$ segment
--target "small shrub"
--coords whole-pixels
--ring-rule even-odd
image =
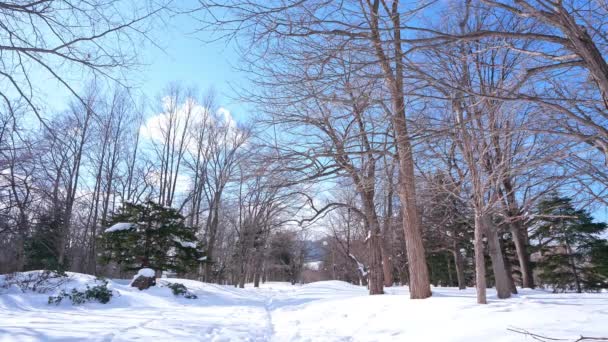
[[[88,284],[86,290],[80,291],[74,288],[68,293],[63,290],[56,296],[50,296],[48,300],[48,304],[55,304],[57,305],[61,303],[63,299],[68,298],[71,300],[72,304],[77,305],[82,304],[86,302],[96,301],[100,303],[104,304],[108,303],[111,299],[113,295],[113,291],[107,288],[108,282],[103,279],[101,284],[90,287]]]
[[[183,296],[184,298],[191,299],[197,299],[197,296],[188,290],[186,286],[180,283],[167,283],[167,287],[169,287],[172,291],[172,293],[176,296]]]
[[[73,304],[78,305],[85,303],[87,300],[87,293],[89,289],[87,285],[87,290],[84,292],[79,291],[75,289],[72,289],[70,296],[70,298]]]
[[[56,304],[56,305],[60,304],[63,299],[71,296],[66,292],[64,290],[60,290],[62,291],[56,296],[49,296],[48,300],[48,304]]]
[[[87,290],[85,291],[87,300],[91,300],[93,299],[103,304],[108,303],[111,299],[113,295],[113,292],[107,288],[108,281],[102,279],[102,284],[94,286],[95,287],[89,288],[87,285]]]

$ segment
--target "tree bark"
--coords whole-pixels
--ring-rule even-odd
[[[375,209],[373,195],[375,194],[373,192],[362,192],[361,196],[363,200],[363,205],[366,216],[367,225],[369,237],[368,243],[370,252],[369,269],[368,282],[370,295],[383,294],[384,276],[382,262],[382,243],[381,232],[378,218]]]
[[[501,299],[508,298],[511,296],[511,287],[509,284],[509,279],[506,270],[503,256],[497,232],[495,228],[490,226],[489,219],[490,218],[484,217],[482,223],[484,226],[485,233],[487,238],[488,248],[495,280],[495,284],[497,293],[497,297]]]
[[[500,244],[500,248],[504,257],[506,274],[509,282],[509,287],[511,288],[511,292],[512,294],[516,294],[518,293],[513,275],[513,272],[511,263],[508,258],[506,253],[503,241],[499,239]]]
[[[392,206],[393,193],[392,174],[388,175],[389,179],[389,190],[387,196],[386,210],[384,222],[384,226],[382,234],[381,250],[382,256],[382,262],[384,277],[384,287],[391,287],[394,281],[393,272],[393,267],[392,260],[390,254],[390,250],[387,245],[390,239],[392,217],[393,213],[393,204]]]
[[[389,89],[393,109],[392,118],[399,160],[400,181],[398,191],[402,206],[404,232],[408,262],[410,295],[410,299],[423,299],[431,296],[430,284],[426,259],[416,204],[416,198],[414,164],[411,144],[407,126],[405,109],[403,77],[403,53],[401,43],[401,22],[398,10],[398,1],[393,1],[392,9],[393,41],[395,63],[393,68],[389,56],[385,53],[379,27],[379,12],[380,0],[375,0],[371,8],[371,40],[373,44],[387,84]]]
[[[208,282],[212,282],[212,269],[214,249],[217,236],[217,230],[219,223],[219,197],[220,195],[216,193],[213,202],[212,200],[213,206],[210,210],[210,214],[211,216],[207,223],[209,237],[207,243],[207,257],[208,261],[205,265],[204,270],[204,281]]]
[[[458,287],[461,290],[466,289],[466,286],[464,272],[464,261],[460,252],[460,251],[455,248],[452,252],[453,254],[456,272],[457,277]]]
[[[386,247],[385,246],[385,240],[383,236],[381,244],[382,264],[383,273],[384,287],[391,287],[393,284],[393,267],[392,262],[389,255]]]
[[[475,216],[474,243],[475,257],[476,285],[477,303],[482,304],[487,304],[486,291],[486,283],[485,260],[483,242],[483,235],[484,227],[482,215],[476,209]]]
[[[502,182],[506,193],[505,197],[508,203],[508,214],[511,219],[510,228],[512,239],[515,245],[517,256],[522,277],[522,288],[534,288],[534,282],[532,268],[530,260],[530,257],[527,246],[527,233],[520,220],[514,220],[519,210],[512,183],[510,178],[505,177]]]

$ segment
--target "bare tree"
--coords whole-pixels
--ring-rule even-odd
[[[3,86],[0,96],[7,106],[11,107],[14,102],[13,98],[21,99],[37,117],[45,123],[41,106],[44,100],[37,96],[39,78],[33,70],[41,71],[44,77],[49,77],[84,104],[88,102],[82,97],[77,84],[70,80],[69,72],[80,70],[111,79],[118,80],[122,79],[120,72],[136,64],[135,48],[142,37],[146,39],[150,28],[151,20],[167,7],[162,2],[150,1],[135,2],[116,0],[95,0],[91,1],[75,0],[45,1],[0,1],[0,52],[4,58],[0,70],[0,80]]]
[[[336,53],[342,51],[355,52],[360,56],[352,67],[383,81],[388,96],[380,98],[388,104],[384,109],[391,114],[399,160],[400,181],[398,191],[402,203],[404,231],[409,263],[411,298],[425,298],[431,295],[425,256],[416,204],[413,155],[411,140],[406,121],[404,78],[403,66],[405,62],[401,39],[402,19],[417,12],[417,8],[407,9],[405,4],[395,1],[389,4],[383,0],[340,3],[324,1],[312,1],[289,4],[279,3],[269,5],[264,2],[228,2],[202,1],[201,5],[208,17],[201,19],[203,24],[215,27],[227,37],[233,37],[241,30],[247,36],[248,59],[261,79],[256,81],[260,86],[268,88],[284,85],[298,74],[300,79],[328,80],[335,76],[336,69],[324,68],[327,61],[336,58]],[[230,16],[213,16],[215,10],[229,12]],[[299,68],[303,64],[316,66],[315,70]],[[303,97],[296,96],[290,99],[292,103]],[[283,99],[289,98],[286,92]]]

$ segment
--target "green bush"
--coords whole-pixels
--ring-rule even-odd
[[[176,296],[182,296],[188,299],[197,299],[197,296],[189,291],[186,286],[180,283],[167,283],[167,287],[169,287],[172,291],[172,293]]]
[[[64,298],[70,297],[70,296],[65,290],[61,290],[61,292],[56,296],[49,296],[48,300],[48,304],[54,304],[58,305]]]
[[[50,296],[48,300],[48,304],[55,304],[57,305],[61,303],[63,299],[68,298],[71,300],[72,304],[77,305],[82,304],[86,302],[96,301],[100,303],[105,304],[109,302],[113,296],[113,292],[107,288],[108,282],[103,279],[101,284],[90,287],[88,284],[86,290],[80,291],[74,288],[69,293],[63,290],[56,296]]]

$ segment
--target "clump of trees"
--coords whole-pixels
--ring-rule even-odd
[[[536,246],[538,259],[537,266],[541,282],[556,291],[574,291],[578,292],[598,290],[607,287],[607,275],[604,263],[608,257],[608,245],[605,239],[600,238],[601,234],[606,231],[607,227],[605,223],[596,223],[587,211],[573,208],[572,199],[554,196],[540,202],[531,238],[539,241]]]

